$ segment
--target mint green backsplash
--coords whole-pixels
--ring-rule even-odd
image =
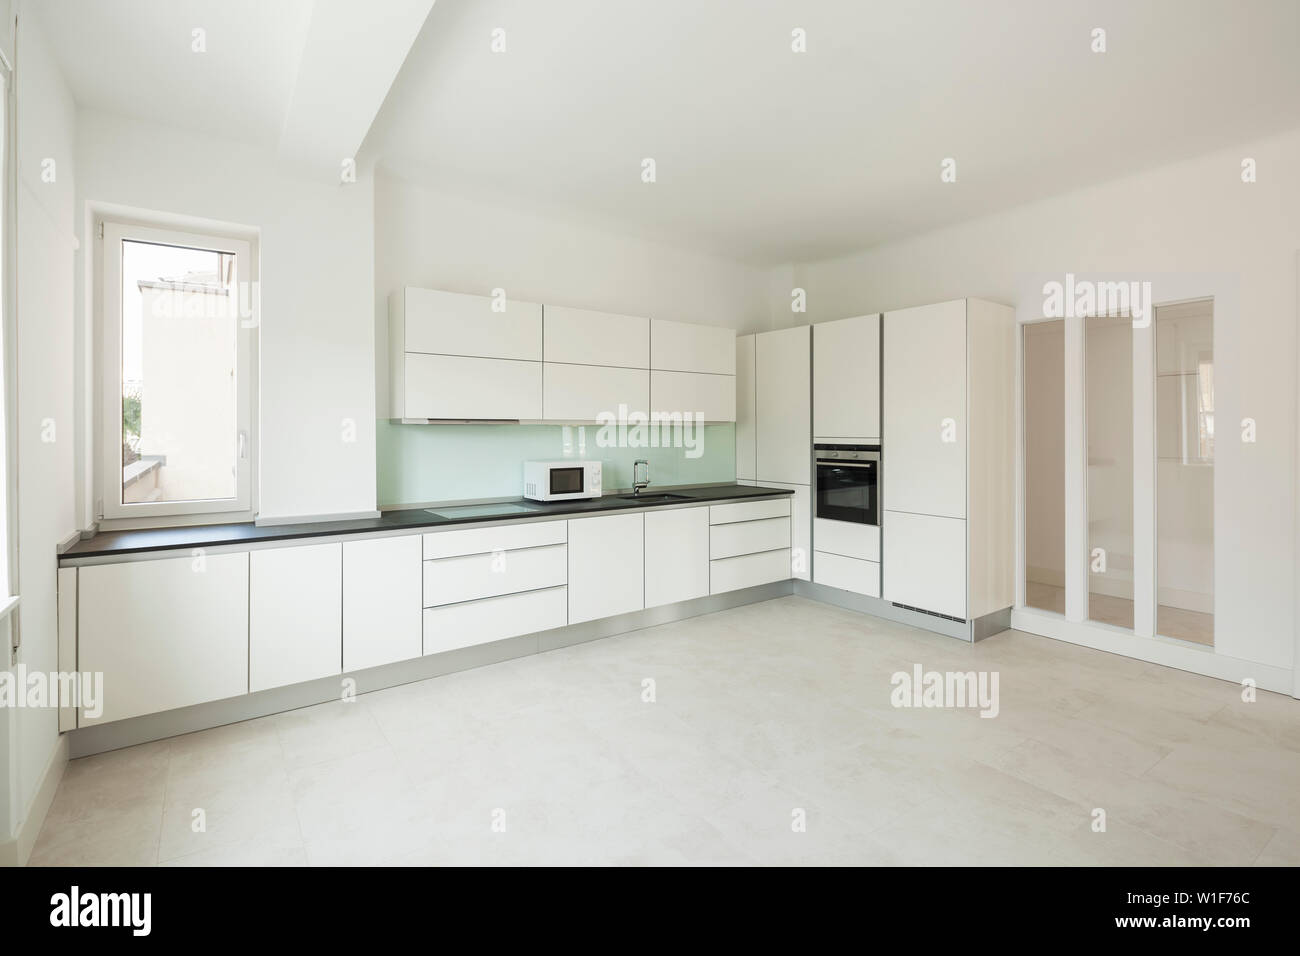
[[[584,458],[603,462],[603,486],[608,490],[631,488],[633,461],[644,458],[650,462],[652,487],[733,482],[735,478],[735,445],[733,424],[712,424],[703,426],[699,458],[688,457],[688,448],[597,447],[596,439],[600,426],[520,425],[404,425],[381,419],[377,423],[378,493],[380,508],[448,501],[516,497],[522,495],[523,462],[529,460]],[[579,453],[580,428],[585,430],[585,454]]]

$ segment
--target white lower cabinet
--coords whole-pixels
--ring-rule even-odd
[[[816,583],[877,598],[881,596],[880,569],[880,562],[863,560],[829,552],[816,551],[815,555],[814,570],[814,579]]]
[[[653,607],[703,597],[709,594],[710,531],[708,506],[660,511],[652,511],[644,513],[645,557],[645,607]]]
[[[597,516],[568,520],[568,575],[569,623],[574,624],[644,609],[644,529],[643,512],[625,515]]]
[[[342,673],[342,543],[256,550],[249,554],[249,690],[253,692]]]
[[[814,547],[812,537],[812,494],[809,484],[780,483],[768,481],[759,481],[754,483],[761,487],[775,488],[793,492],[789,500],[789,511],[791,518],[791,557],[793,576],[797,579],[806,581],[811,580],[812,555]]]
[[[430,607],[519,592],[563,585],[567,576],[566,545],[558,545],[476,554],[424,561],[423,605]]]
[[[883,554],[883,596],[885,600],[966,620],[966,522],[962,519],[890,511],[886,510],[883,516],[882,538]]]
[[[788,580],[792,577],[790,548],[775,550],[711,561],[711,593],[716,594],[779,581]]]
[[[791,522],[787,516],[717,525],[713,527],[710,545],[710,559],[728,558],[743,554],[789,548],[791,539]]]
[[[352,671],[420,657],[423,651],[422,628],[422,542],[419,534],[343,542],[343,670]]]
[[[479,600],[428,608],[424,611],[423,650],[426,655],[467,647],[563,626],[567,623],[567,588],[559,586]]]
[[[78,671],[103,673],[103,711],[95,716],[92,708],[81,707],[78,726],[83,727],[241,695],[248,692],[248,552],[88,566],[78,569]]]

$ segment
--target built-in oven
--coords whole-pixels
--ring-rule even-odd
[[[879,490],[881,453],[879,445],[819,444],[814,445],[816,468],[815,514],[816,518],[879,526],[880,510]]]

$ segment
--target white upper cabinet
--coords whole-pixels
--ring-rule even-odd
[[[810,353],[810,326],[798,326],[792,328],[757,334],[755,340],[757,448],[757,478],[760,483],[779,482],[810,485],[811,463]]]
[[[658,319],[651,321],[651,368],[660,370],[734,375],[736,370],[735,331],[730,328],[692,324]]]
[[[648,370],[607,366],[552,363],[548,361],[543,366],[543,416],[547,421],[594,422],[601,413],[618,414],[620,405],[626,405],[629,413],[645,413],[649,407],[651,374]]]
[[[542,361],[542,309],[541,304],[502,299],[496,311],[493,307],[496,302],[492,297],[406,287],[405,292],[405,351],[493,358]]]
[[[544,307],[543,360],[547,362],[642,369],[650,368],[650,321],[646,318],[550,305]]]
[[[885,313],[884,319],[883,494],[884,506],[887,510],[959,518],[966,517],[967,424],[967,328],[965,299]]]
[[[679,414],[690,420],[698,413],[707,422],[721,422],[734,421],[736,413],[736,395],[735,376],[729,375],[654,370],[650,372],[650,395],[652,412],[668,416]]]
[[[539,304],[504,299],[496,312],[491,297],[405,287],[389,297],[390,419],[471,419],[538,420],[542,417],[542,310]]]
[[[471,420],[480,419],[507,420],[536,420],[542,418],[542,363],[525,361],[408,353],[405,357],[404,411],[394,416],[402,418]]]
[[[878,443],[880,439],[880,317],[878,313],[813,325],[813,434],[816,439],[834,439],[842,443]]]
[[[755,350],[755,334],[750,334],[736,337],[736,378],[735,461],[737,481],[753,481],[757,478],[756,465]]]

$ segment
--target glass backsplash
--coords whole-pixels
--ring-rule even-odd
[[[641,458],[650,461],[652,487],[733,482],[735,477],[734,424],[704,424],[693,447],[623,447],[598,445],[599,425],[571,426],[539,424],[527,425],[460,425],[398,424],[385,419],[377,422],[378,495],[381,508],[451,501],[522,496],[523,461],[581,458],[603,462],[603,486],[608,490],[631,488],[633,462]]]

